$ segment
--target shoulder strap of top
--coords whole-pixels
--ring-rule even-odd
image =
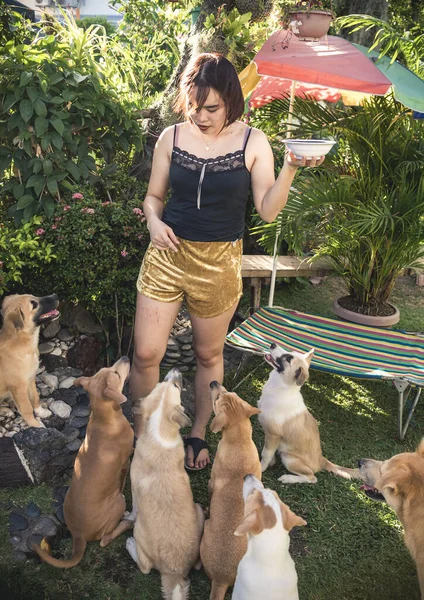
[[[179,129],[178,124],[175,124],[174,127],[173,144],[174,149],[177,146],[178,142],[178,137]]]
[[[252,129],[252,127],[247,127],[245,132],[243,146],[242,150],[245,151]]]

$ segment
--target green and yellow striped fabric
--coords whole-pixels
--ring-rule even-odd
[[[424,387],[424,336],[396,331],[364,326],[276,307],[265,307],[260,309],[227,335],[227,343],[242,349],[258,353],[262,353],[268,350],[271,343],[275,343],[287,351],[308,352],[311,348],[315,349],[312,365],[314,369],[357,378],[403,380],[415,385]]]

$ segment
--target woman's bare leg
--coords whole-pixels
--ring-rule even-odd
[[[170,333],[181,305],[179,301],[170,303],[157,301],[138,293],[137,298],[134,334],[134,349],[133,362],[130,375],[130,391],[133,404],[138,400],[147,396],[159,381],[159,365],[165,353]],[[136,435],[138,435],[140,420],[140,415],[134,414],[134,426]]]
[[[206,427],[212,412],[212,407],[210,397],[210,382],[215,380],[222,383],[224,371],[223,364],[223,349],[229,325],[238,304],[237,302],[233,307],[217,317],[203,318],[191,316],[191,320],[193,331],[193,341],[197,362],[195,381],[195,417],[190,436],[205,439]],[[190,445],[187,449],[186,461],[189,467],[201,468],[210,462],[208,451],[205,449],[200,452],[194,464],[193,451]]]

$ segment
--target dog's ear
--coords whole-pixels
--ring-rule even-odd
[[[180,427],[180,428],[187,427],[191,425],[191,419],[187,416],[182,408],[178,406],[176,406],[175,408],[174,406],[172,413],[172,417],[171,417],[173,421],[177,422]]]
[[[303,355],[303,360],[310,366],[314,353],[314,349],[311,349],[309,352]]]
[[[296,385],[301,386],[307,381],[308,377],[308,373],[305,368],[301,367],[299,367],[295,372],[295,381]]]
[[[424,439],[423,437],[417,448],[416,452],[422,456],[424,456]]]
[[[260,414],[262,412],[261,409],[258,408],[251,405],[245,401],[244,402],[243,406],[246,416],[249,418],[256,414]]]
[[[251,533],[256,535],[260,533],[263,529],[263,525],[259,516],[257,508],[251,512],[246,515],[243,520],[234,532],[234,536],[242,536]]]
[[[225,412],[222,410],[215,416],[211,422],[210,427],[211,432],[216,433],[220,431],[227,425],[228,425],[228,418]]]
[[[20,306],[17,306],[16,308],[7,315],[9,320],[15,328],[17,330],[22,329],[24,328],[25,320],[25,316]]]
[[[74,380],[73,385],[77,387],[81,387],[86,390],[88,389],[88,386],[91,380],[91,377],[87,377],[83,376]]]
[[[306,526],[307,522],[302,518],[295,514],[287,505],[280,501],[280,507],[282,515],[283,526],[286,531],[290,531],[293,527],[298,526]]]

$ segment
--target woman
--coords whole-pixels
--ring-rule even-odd
[[[149,185],[143,207],[152,243],[146,253],[137,283],[138,292],[135,327],[135,347],[131,378],[131,395],[134,400],[146,397],[159,381],[159,365],[165,353],[170,332],[184,298],[190,314],[197,365],[194,388],[196,413],[190,437],[186,439],[186,467],[200,470],[210,462],[205,437],[206,428],[211,412],[209,384],[212,380],[223,381],[223,348],[229,324],[242,294],[241,263],[245,208],[249,190],[251,185],[256,210],[264,221],[272,222],[285,205],[290,187],[298,166],[318,166],[323,159],[299,160],[289,153],[276,181],[274,175],[274,161],[270,145],[264,133],[237,120],[243,115],[244,101],[236,71],[228,59],[216,54],[201,54],[191,61],[182,75],[176,109],[185,115],[186,121],[164,130],[156,143]],[[172,197],[164,205],[170,184]],[[139,418],[136,413],[134,417],[137,432]]]

